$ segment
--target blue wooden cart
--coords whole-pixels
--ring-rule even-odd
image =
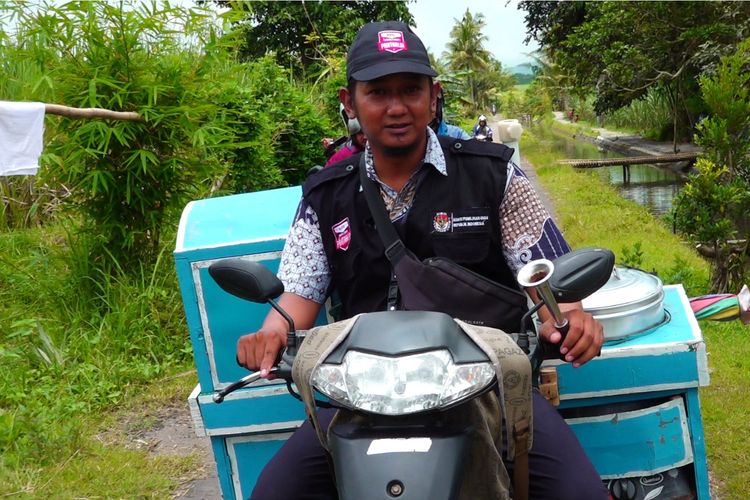
[[[219,406],[212,399],[212,394],[248,373],[235,363],[235,348],[238,337],[259,328],[268,306],[252,304],[225,294],[210,278],[206,268],[217,259],[240,256],[263,263],[275,271],[302,189],[293,187],[191,202],[182,214],[174,255],[200,383],[188,398],[197,434],[211,438],[221,489],[225,499],[247,498],[263,465],[304,419],[303,405],[288,394],[284,383],[262,381],[228,396]],[[693,477],[698,499],[710,499],[704,439],[699,400],[699,388],[708,384],[707,356],[701,333],[681,285],[665,286],[665,306],[671,320],[647,334],[605,347],[600,357],[578,369],[556,360],[547,364],[556,368],[561,403],[560,407],[603,479],[631,478],[638,487],[658,484],[659,478],[681,471]],[[322,312],[319,322],[327,321]]]

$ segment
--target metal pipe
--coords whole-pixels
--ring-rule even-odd
[[[517,280],[522,287],[536,290],[544,303],[553,316],[556,329],[562,329],[567,327],[567,320],[563,315],[560,309],[549,284],[549,280],[554,272],[554,264],[550,261],[546,259],[538,259],[528,263],[521,268],[518,273]]]

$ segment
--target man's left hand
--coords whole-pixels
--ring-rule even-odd
[[[560,352],[565,361],[571,362],[576,369],[600,354],[604,338],[602,325],[588,313],[578,308],[563,312],[569,323],[569,329],[565,339],[560,347]],[[540,330],[541,337],[549,343],[558,344],[561,339],[561,333],[555,328],[553,319],[548,319],[543,324]]]

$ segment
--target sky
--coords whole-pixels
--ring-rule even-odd
[[[518,0],[482,0],[478,1],[462,0],[417,0],[408,3],[408,7],[415,19],[415,31],[430,51],[437,57],[441,57],[449,40],[449,34],[456,21],[461,19],[467,8],[473,14],[484,13],[486,25],[483,32],[488,38],[485,46],[502,64],[505,69],[533,60],[523,53],[531,53],[539,47],[533,39],[528,46],[523,44],[525,36],[524,11],[517,9]]]

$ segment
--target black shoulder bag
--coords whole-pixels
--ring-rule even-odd
[[[444,257],[433,257],[420,261],[402,242],[386,211],[382,200],[373,181],[368,179],[362,153],[359,166],[361,185],[379,235],[385,247],[385,253],[393,268],[393,275],[388,298],[388,309],[397,309],[400,295],[400,307],[407,310],[418,310],[443,312],[468,323],[501,329],[509,333],[517,330],[527,309],[527,299],[523,293],[488,279]]]

